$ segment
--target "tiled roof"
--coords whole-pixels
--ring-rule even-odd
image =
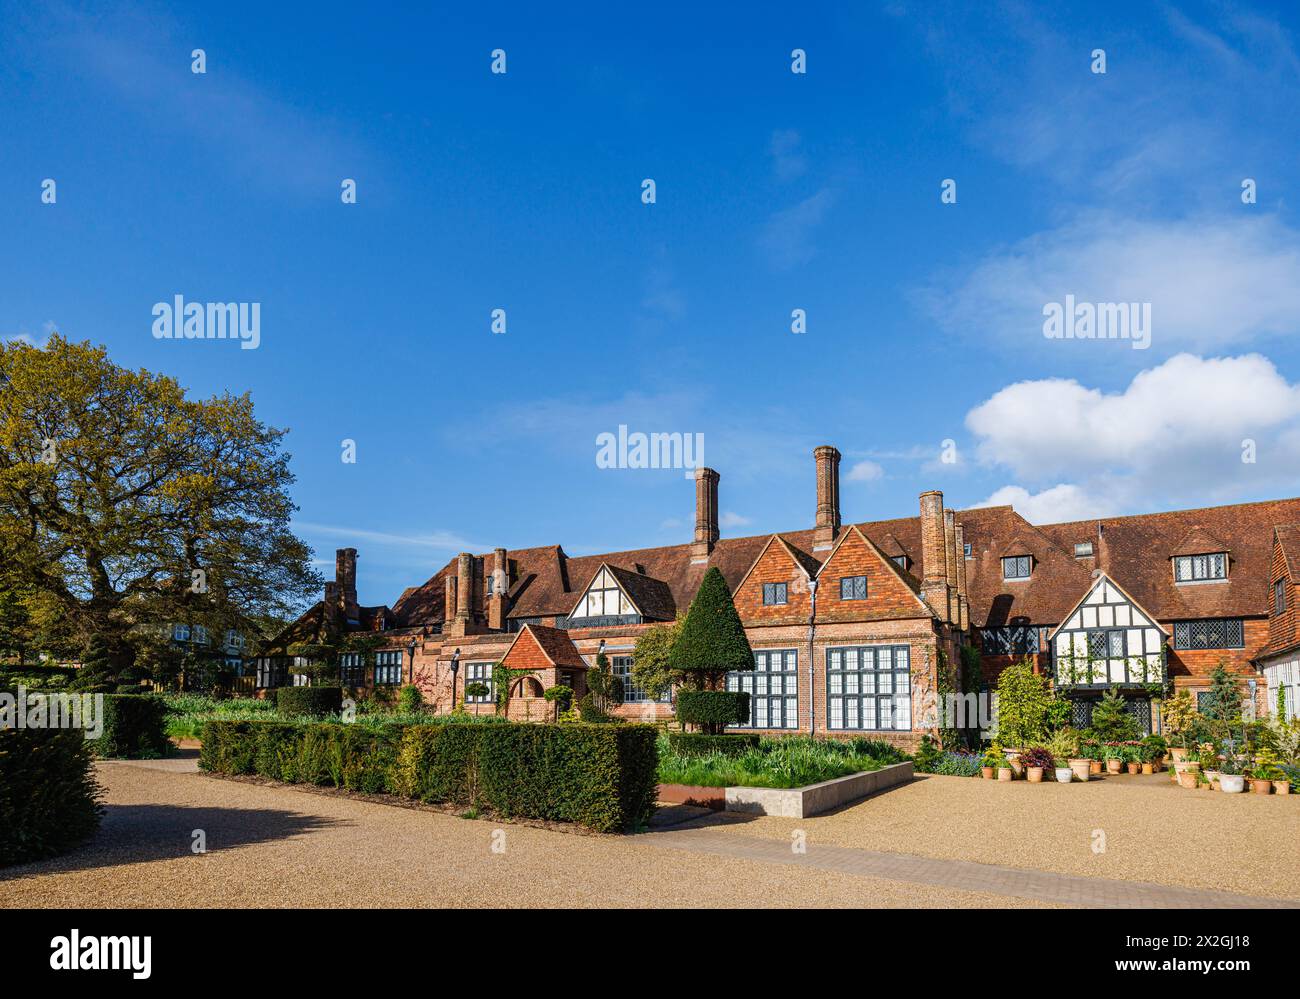
[[[955,511],[973,555],[966,562],[971,621],[974,627],[1001,625],[1016,620],[1046,625],[1059,623],[1092,582],[1092,569],[1101,568],[1160,620],[1218,616],[1258,616],[1267,614],[1273,526],[1300,524],[1300,498],[1213,508],[1034,526],[1006,505]],[[690,544],[569,558],[558,545],[509,551],[519,576],[511,591],[511,619],[568,614],[602,563],[622,571],[621,579],[640,576],[637,604],[654,586],[660,612],[687,608],[708,568],[717,566],[733,591],[773,535],[718,540],[706,563],[692,563]],[[1232,555],[1228,582],[1174,586],[1170,559],[1187,538],[1211,537]],[[904,576],[914,588],[925,575],[919,516],[857,524],[860,530],[887,555],[906,554],[912,567]],[[455,573],[454,558],[423,585],[406,591],[392,608],[399,627],[442,622],[445,578]],[[804,567],[815,573],[823,560],[812,552],[814,531],[810,529],[778,535]],[[1005,582],[1002,577],[1002,556],[1033,554],[1033,575],[1025,582]],[[1075,558],[1074,543],[1093,542],[1095,557]],[[1295,527],[1293,550],[1300,556],[1300,527]],[[1300,580],[1300,558],[1295,569]]]
[[[546,656],[555,666],[582,669],[587,669],[588,665],[577,650],[567,631],[533,624],[525,625],[525,630],[531,632]]]
[[[1277,539],[1286,564],[1289,577],[1292,583],[1300,582],[1300,525],[1294,524],[1282,524],[1276,526]]]
[[[673,621],[676,615],[676,604],[670,587],[663,581],[635,571],[629,571],[618,566],[610,565],[609,569],[625,592],[644,617],[658,621]]]

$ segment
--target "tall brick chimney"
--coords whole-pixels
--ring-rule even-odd
[[[933,490],[920,494],[921,547],[923,567],[922,596],[929,607],[942,620],[948,620],[949,607],[948,602],[946,543],[942,491]]]
[[[957,557],[957,583],[959,603],[959,628],[963,631],[969,631],[969,603],[967,589],[967,571],[965,563],[965,549],[964,530],[962,524],[957,524],[955,528],[955,546]]]
[[[839,477],[840,452],[834,446],[824,445],[814,449],[817,483],[817,502],[813,551],[832,548],[841,528]]]
[[[338,597],[348,605],[353,606],[357,605],[356,570],[357,550],[353,548],[336,549],[336,572],[335,576],[338,592]]]
[[[489,578],[490,592],[487,602],[487,626],[494,630],[504,631],[506,626],[505,616],[507,611],[507,601],[506,592],[509,586],[509,579],[507,553],[506,548],[495,548],[493,558],[493,568]]]
[[[456,615],[457,593],[457,581],[455,576],[446,576],[445,581],[444,620],[448,625],[455,619]]]
[[[945,537],[945,572],[949,595],[949,614],[948,619],[950,623],[957,624],[960,620],[957,578],[956,528],[954,511],[946,509],[944,513]]]
[[[720,535],[719,527],[718,488],[720,473],[710,468],[704,467],[696,470],[695,483],[695,520],[694,539],[691,550],[691,562],[696,563],[706,562]]]
[[[471,616],[473,601],[473,556],[469,553],[460,553],[457,558],[457,597],[456,616],[458,620],[468,622]]]

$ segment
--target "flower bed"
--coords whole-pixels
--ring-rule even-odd
[[[892,746],[881,741],[865,739],[836,740],[791,736],[760,739],[759,744],[740,753],[716,753],[684,755],[673,751],[666,738],[660,740],[659,782],[663,784],[716,787],[798,788],[861,772],[870,772],[907,759]]]

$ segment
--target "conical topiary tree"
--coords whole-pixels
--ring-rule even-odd
[[[683,675],[687,686],[707,690],[718,690],[728,673],[739,670],[753,670],[754,655],[723,575],[715,566],[707,571],[691,604],[669,658],[669,667]]]

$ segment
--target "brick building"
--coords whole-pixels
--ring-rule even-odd
[[[494,696],[465,699],[464,688],[477,679],[491,685],[493,663],[534,671],[512,690],[511,717],[539,719],[552,716],[543,690],[560,682],[583,694],[586,670],[601,648],[626,679],[639,634],[686,611],[707,568],[718,567],[729,586],[756,655],[756,670],[728,682],[753,694],[751,728],[774,732],[867,733],[908,744],[936,726],[935,700],[943,664],[957,665],[962,644],[982,649],[981,675],[966,686],[992,683],[1005,665],[1027,656],[1075,699],[1076,722],[1084,725],[1100,692],[1117,684],[1144,726],[1159,727],[1156,693],[1167,675],[1177,687],[1205,693],[1214,665],[1223,660],[1261,709],[1270,710],[1280,685],[1294,701],[1300,650],[1293,598],[1300,568],[1300,499],[1036,526],[1006,506],[946,511],[940,491],[922,493],[916,517],[844,525],[839,502],[839,451],[825,445],[814,450],[816,502],[812,527],[774,535],[727,539],[719,536],[718,472],[701,468],[695,475],[695,538],[680,545],[570,558],[559,545],[457,556],[421,585],[406,589],[390,607],[361,607],[356,600],[356,549],[341,549],[324,599],[266,648],[258,662],[259,687],[291,682],[290,645],[331,633],[364,631],[382,634],[383,647],[370,667],[358,655],[344,661],[344,682],[356,686],[417,684],[436,710],[494,711]],[[646,720],[672,716],[671,699],[651,700],[627,681],[627,697],[620,714]]]

